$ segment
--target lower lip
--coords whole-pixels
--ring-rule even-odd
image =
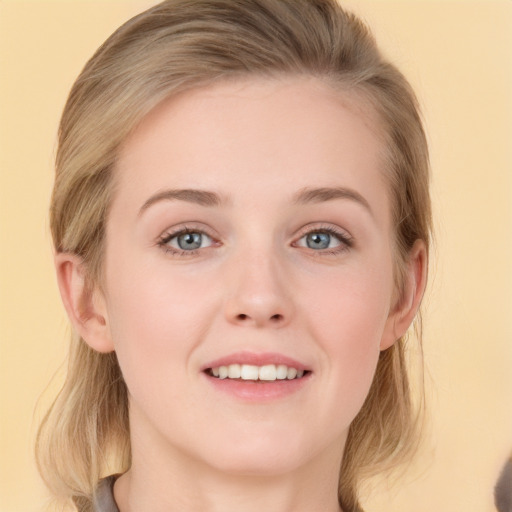
[[[310,373],[299,379],[267,381],[258,381],[231,379],[222,379],[216,378],[205,373],[203,374],[210,385],[219,391],[245,401],[252,401],[256,402],[276,400],[288,397],[302,389],[309,381],[311,377]]]

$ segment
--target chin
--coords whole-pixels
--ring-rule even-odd
[[[203,452],[203,456],[208,452],[209,465],[224,473],[251,476],[274,476],[281,475],[295,471],[306,465],[315,454],[322,452],[322,447],[313,445],[298,432],[292,433],[288,427],[284,433],[274,430],[263,429],[259,432],[246,432],[246,436],[242,432],[229,433],[218,443],[214,444],[215,448]]]
[[[269,453],[253,455],[248,455],[244,454],[233,454],[227,457],[219,463],[217,462],[214,467],[218,471],[235,476],[259,476],[263,478],[288,474],[298,470],[306,463],[294,453]]]

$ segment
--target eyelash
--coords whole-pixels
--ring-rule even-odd
[[[165,232],[158,240],[158,246],[162,248],[166,254],[179,257],[182,256],[186,257],[196,255],[200,250],[209,249],[210,247],[194,249],[192,250],[184,250],[175,248],[168,245],[171,240],[185,234],[198,234],[205,235],[213,241],[212,246],[219,245],[214,236],[208,233],[203,229],[186,227],[169,232]]]
[[[203,229],[195,228],[185,227],[169,232],[165,232],[158,240],[157,245],[167,254],[178,257],[184,257],[197,255],[199,251],[211,248],[220,244],[214,237]],[[340,242],[340,246],[331,249],[315,250],[311,249],[311,253],[315,256],[337,255],[346,251],[352,248],[354,243],[352,237],[345,232],[337,229],[331,226],[316,226],[311,229],[304,229],[298,238],[292,245],[295,247],[303,247],[296,244],[309,234],[318,233],[323,233],[334,237]],[[187,233],[205,235],[210,238],[213,242],[212,246],[189,250],[184,250],[175,248],[168,245],[171,240]]]
[[[340,242],[340,246],[329,249],[317,250],[310,249],[313,256],[338,255],[347,251],[353,247],[354,243],[353,239],[347,232],[335,228],[335,227],[329,225],[327,226],[316,226],[313,228],[304,228],[297,240],[300,241],[309,234],[318,233],[327,234],[334,237]],[[293,246],[297,246],[297,242],[294,242]]]

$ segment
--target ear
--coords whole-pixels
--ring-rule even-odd
[[[97,289],[91,287],[86,277],[83,261],[79,256],[67,253],[58,253],[55,257],[55,264],[59,289],[63,303],[69,318],[74,328],[90,347],[96,351],[106,353],[114,350],[108,323],[106,304],[102,293]]]
[[[403,289],[388,317],[381,342],[380,349],[384,350],[388,348],[397,340],[404,335],[412,323],[421,303],[425,289],[427,277],[427,254],[424,240],[416,240],[409,254],[405,275],[404,276],[405,280]]]

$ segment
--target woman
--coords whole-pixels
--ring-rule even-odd
[[[406,334],[417,313],[425,287],[431,219],[428,186],[428,151],[414,93],[399,71],[383,59],[366,27],[332,0],[170,0],[142,13],[116,31],[89,61],[73,87],[61,120],[51,218],[57,275],[63,301],[74,328],[67,383],[41,426],[38,441],[39,470],[55,495],[83,510],[269,510],[360,510],[360,481],[402,461],[416,444],[416,422],[405,362]]]

